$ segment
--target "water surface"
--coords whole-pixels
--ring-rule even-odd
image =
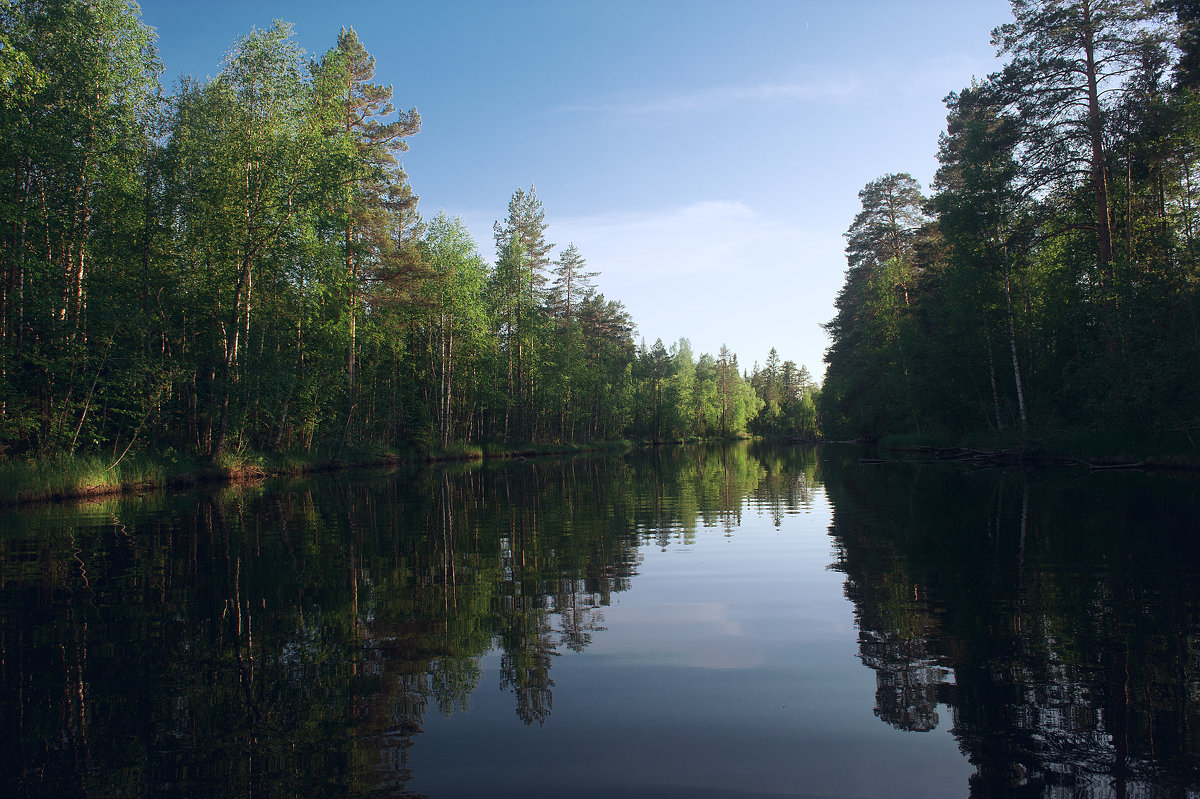
[[[857,450],[745,445],[662,449],[625,456],[442,467],[5,512],[0,518],[0,774],[0,790],[15,796],[832,796],[1187,796],[1200,791],[1199,542],[1195,533],[1200,494],[1195,479],[1137,474],[1012,473],[916,463],[860,464]]]

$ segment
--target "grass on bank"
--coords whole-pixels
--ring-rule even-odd
[[[61,453],[56,455],[0,461],[0,506],[107,495],[167,487],[179,488],[277,476],[299,476],[312,473],[425,462],[480,461],[486,458],[531,457],[605,451],[625,451],[632,446],[627,440],[580,445],[558,444],[519,444],[497,445],[455,444],[445,448],[436,447],[423,452],[414,449],[374,448],[349,448],[285,454],[227,453],[214,463],[202,457],[182,457],[172,452],[156,454],[130,453],[114,463],[111,458],[99,455]]]
[[[270,455],[238,453],[227,453],[214,463],[204,458],[181,458],[170,452],[157,454],[131,453],[114,463],[110,457],[88,454],[60,454],[0,462],[0,505],[8,505],[98,496],[168,487],[185,488],[197,485],[284,475],[298,476],[307,473],[356,465],[352,462],[331,466],[329,455],[324,453]],[[381,459],[373,455],[363,463],[377,464]]]
[[[114,464],[111,459],[93,455],[75,455],[62,454],[46,458],[18,460],[0,463],[0,504],[12,504],[117,493],[123,490],[164,485],[168,478],[169,464],[141,455],[131,455]]]

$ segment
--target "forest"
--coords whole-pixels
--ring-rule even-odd
[[[1012,0],[1013,19],[992,31],[992,42],[1006,62],[1001,70],[947,95],[947,125],[938,145],[939,168],[928,195],[908,173],[887,174],[867,184],[860,193],[861,209],[846,234],[848,269],[827,328],[831,341],[818,411],[824,433],[843,437],[1029,441],[1120,431],[1147,439],[1171,437],[1189,448],[1200,419],[1195,390],[1200,381],[1200,230],[1196,213],[1200,135],[1200,4],[1192,0]]]
[[[733,351],[695,355],[686,338],[672,344],[637,342],[635,324],[621,302],[604,297],[579,248],[550,244],[546,214],[533,186],[516,189],[495,229],[495,261],[487,261],[461,220],[440,213],[423,219],[400,159],[422,126],[417,109],[397,110],[391,87],[377,82],[375,61],[352,29],[342,29],[328,52],[309,58],[282,21],[234,42],[215,78],[202,82],[184,75],[172,95],[164,90],[154,34],[124,0],[3,0],[0,14],[0,459],[89,454],[115,464],[129,452],[219,461],[233,453],[341,453],[369,447],[426,454],[518,442],[662,441],[749,434],[815,436],[817,388],[806,369],[771,352],[762,369],[744,370]]]

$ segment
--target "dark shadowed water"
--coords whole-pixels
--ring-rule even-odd
[[[915,463],[861,464],[857,450],[746,445],[664,449],[625,456],[532,461],[348,475],[219,491],[6,511],[0,517],[0,780],[1,796],[859,797],[1195,796],[1200,783],[1200,478],[1136,473],[1012,472]]]

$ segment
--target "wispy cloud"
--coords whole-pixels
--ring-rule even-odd
[[[568,113],[599,113],[634,115],[682,113],[747,104],[862,101],[864,97],[884,97],[913,94],[924,97],[931,92],[938,96],[958,87],[962,75],[974,75],[981,78],[1000,67],[996,59],[951,52],[923,55],[899,65],[891,61],[863,62],[851,69],[837,70],[809,65],[799,66],[790,76],[754,83],[729,84],[688,91],[650,95],[628,92],[582,100],[560,106],[558,111]]]
[[[707,273],[720,270],[727,262],[727,257],[757,230],[759,223],[751,209],[742,202],[702,201],[685,206],[667,209],[652,213],[617,213],[559,220],[554,226],[554,235],[588,245],[597,259],[608,262],[637,263],[636,273],[646,277]]]
[[[593,112],[638,114],[676,113],[715,108],[750,102],[767,103],[797,102],[815,100],[843,100],[853,95],[862,87],[858,76],[842,75],[801,81],[713,87],[698,91],[646,98],[597,100],[580,102],[564,106],[559,110],[566,112]]]
[[[660,337],[669,342],[683,335],[691,338],[697,352],[715,352],[725,342],[744,357],[747,365],[776,345],[784,357],[797,360],[819,375],[826,338],[818,324],[832,317],[831,301],[841,281],[844,264],[842,237],[836,232],[814,232],[797,224],[764,218],[754,207],[740,200],[712,200],[642,213],[617,212],[603,215],[559,219],[551,224],[551,237],[561,245],[576,243],[591,267],[600,272],[599,287],[611,298],[624,300],[648,342]]]

